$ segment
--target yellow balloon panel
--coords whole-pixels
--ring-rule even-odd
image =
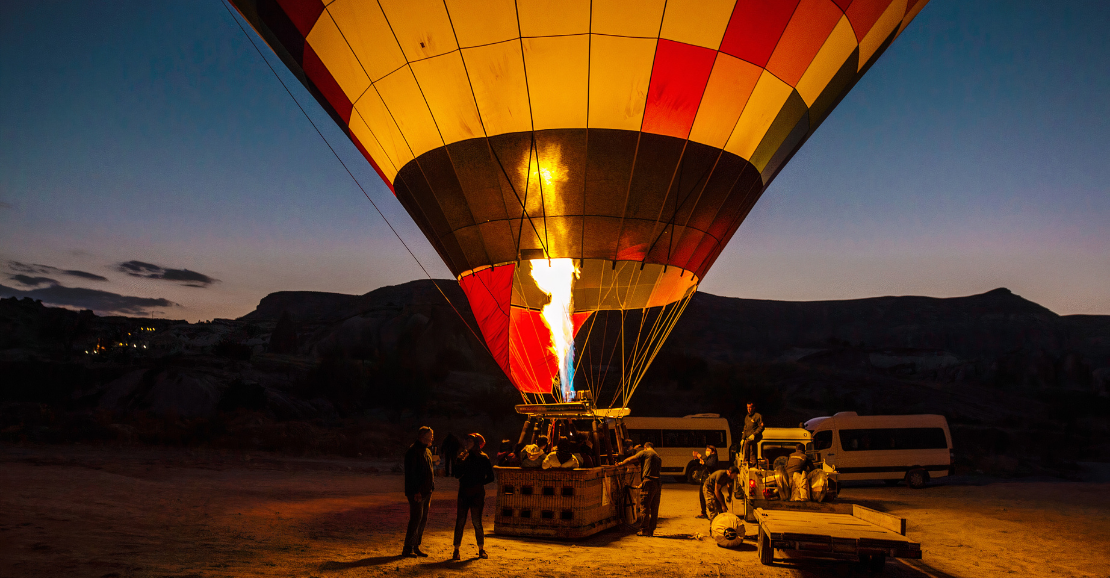
[[[485,135],[463,63],[460,51],[453,51],[447,54],[411,63],[412,71],[427,102],[437,126],[445,142],[450,143]]]
[[[642,122],[655,52],[656,42],[654,38],[634,38],[593,35],[590,48],[589,93],[589,127],[639,131]]]
[[[666,0],[641,0],[637,2],[635,10],[629,10],[628,0],[592,0],[592,13],[591,32],[599,34],[650,38],[654,39],[658,37],[663,15]]]
[[[390,155],[386,154],[377,137],[369,127],[358,111],[353,110],[349,126],[352,133],[375,161],[385,177],[392,183],[399,169],[394,165]]]
[[[392,116],[385,106],[377,90],[373,88],[365,93],[354,106],[354,113],[359,114],[368,128],[375,136],[388,159],[398,170],[415,157]]]
[[[821,93],[857,47],[853,30],[847,18],[842,16],[835,28],[826,40],[808,68],[799,81],[796,88],[808,106],[812,106]]]
[[[407,65],[379,81],[374,85],[409,146],[414,156],[445,145],[441,137],[423,96],[411,70]]]
[[[458,44],[465,48],[518,39],[519,29],[517,20],[514,0],[446,0],[447,9],[455,32]]]
[[[792,91],[791,87],[767,71],[763,71],[724,149],[745,159],[750,159]]]
[[[306,41],[316,53],[350,101],[355,102],[370,84],[370,80],[331,17],[325,14],[318,22],[306,39]]]
[[[668,0],[660,33],[661,38],[716,50],[720,45],[735,5],[735,0]]]
[[[337,0],[328,6],[327,10],[362,66],[372,81],[376,81],[406,64],[406,57],[399,47],[387,20],[376,2],[369,3],[358,0]]]
[[[487,134],[492,135],[533,130],[528,95],[528,87],[520,41],[515,39],[510,41],[462,50],[464,60],[477,105]]]
[[[521,36],[525,38],[546,36],[585,34],[590,32],[590,0],[517,0],[517,10]]]
[[[539,130],[570,127],[585,127],[588,107],[589,50],[589,34],[571,36],[528,38],[522,40],[527,75],[529,99],[532,111],[532,130]]]
[[[444,4],[442,0],[378,0],[396,38],[407,59],[411,62],[440,55],[458,48],[453,29]]]

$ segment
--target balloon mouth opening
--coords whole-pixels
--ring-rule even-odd
[[[559,395],[564,402],[573,401],[575,394],[573,385],[574,371],[574,324],[571,316],[573,311],[573,286],[580,273],[574,259],[530,259],[532,277],[538,288],[550,297],[548,303],[542,308],[541,315],[551,335],[551,350],[558,362]]]

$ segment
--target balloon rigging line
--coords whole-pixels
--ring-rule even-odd
[[[477,334],[436,282],[429,272],[367,192],[342,159],[328,140],[308,114],[289,88],[264,55],[239,21],[233,14],[225,1],[221,0],[221,4],[266,65],[270,70],[305,117],[356,185],[413,259],[467,328],[488,353],[492,354],[482,338]]]

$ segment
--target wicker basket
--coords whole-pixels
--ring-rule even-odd
[[[628,501],[637,504],[639,491],[630,486],[639,485],[639,464],[578,469],[547,469],[504,467],[495,467],[497,499],[494,528],[495,534],[555,538],[584,538],[619,524],[625,516],[624,508]]]

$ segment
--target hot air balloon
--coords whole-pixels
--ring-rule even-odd
[[[591,397],[600,405],[623,407],[698,285],[767,186],[848,91],[925,5],[925,0],[234,0],[233,4],[343,130],[394,193],[461,284],[491,354],[526,400],[537,402]]]

